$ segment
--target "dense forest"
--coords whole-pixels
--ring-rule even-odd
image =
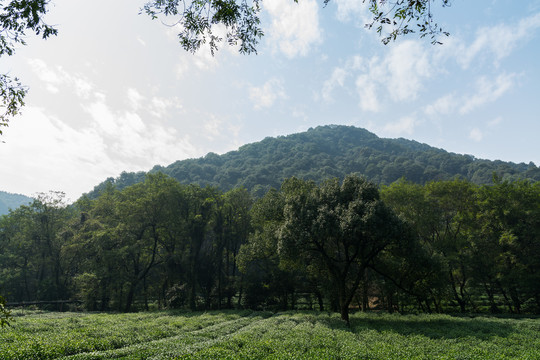
[[[347,321],[350,309],[382,309],[405,312],[483,312],[540,313],[540,183],[525,180],[511,181],[494,174],[490,184],[478,185],[466,179],[440,180],[419,184],[402,180],[381,187],[355,175],[318,182],[292,177],[257,199],[245,188],[236,188],[225,192],[216,187],[182,183],[163,173],[146,174],[144,181],[119,189],[108,182],[95,199],[85,195],[71,206],[65,204],[62,193],[42,194],[31,203],[0,217],[0,293],[12,304],[28,301],[82,300],[84,309],[128,311],[155,308],[222,309],[227,308],[278,309],[308,308],[337,311]]]
[[[536,181],[540,181],[540,169],[534,163],[524,164],[477,159],[470,155],[459,155],[406,139],[388,139],[380,138],[364,129],[348,126],[329,125],[311,129],[306,132],[274,138],[267,138],[259,142],[245,145],[234,151],[221,155],[210,153],[203,158],[178,161],[166,167],[156,166],[150,172],[162,172],[185,184],[211,185],[225,191],[240,187],[244,187],[258,198],[263,195],[271,188],[279,188],[284,180],[293,176],[306,180],[312,180],[319,182],[332,177],[344,178],[348,174],[357,173],[378,185],[388,185],[403,177],[410,181],[421,184],[431,181],[450,180],[458,176],[479,185],[491,183],[493,172],[504,180],[530,179]],[[120,189],[144,180],[145,172],[131,173],[126,172],[117,178],[111,178],[99,185],[88,194],[91,198],[96,197],[108,182]]]

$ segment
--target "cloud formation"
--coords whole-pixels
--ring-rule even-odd
[[[82,75],[69,73],[60,66],[52,67],[47,64],[42,60],[37,58],[27,60],[31,69],[44,84],[47,91],[53,94],[59,93],[61,88],[69,87],[73,89],[78,96],[82,98],[87,98],[91,93],[95,87],[89,79]]]
[[[286,94],[283,85],[283,81],[274,78],[267,81],[263,86],[259,87],[251,87],[249,90],[249,97],[253,103],[255,109],[267,108],[272,106],[276,100],[281,99],[286,99]]]
[[[476,127],[472,129],[469,134],[469,138],[476,142],[478,142],[482,141],[483,137],[483,133],[482,132],[479,128]]]
[[[479,78],[476,83],[476,92],[463,99],[463,104],[459,110],[459,114],[466,114],[487,103],[494,102],[512,88],[516,80],[516,74],[502,74],[493,79],[483,77]]]
[[[412,135],[414,132],[414,128],[418,125],[418,121],[412,116],[406,116],[408,117],[403,117],[396,121],[397,122],[392,122],[385,125],[382,130],[386,135],[393,136]]]
[[[444,46],[438,49],[440,59],[444,59],[450,57],[454,57],[460,66],[465,69],[469,68],[473,63],[479,63],[482,61],[491,61],[497,68],[501,60],[507,57],[521,44],[534,37],[537,30],[540,29],[540,12],[520,20],[519,22],[512,24],[501,23],[497,25],[484,27],[478,29],[471,43],[467,44],[464,40],[456,37],[455,36],[445,40]]]
[[[365,1],[353,0],[335,0],[335,4],[337,5],[336,16],[339,21],[344,22],[348,22],[352,20],[356,20],[359,25],[364,25],[372,21],[372,15],[369,9],[369,5]]]
[[[2,146],[3,166],[0,170],[0,178],[6,178],[10,175],[3,172],[29,174],[17,184],[19,190],[11,190],[29,194],[51,190],[64,190],[73,201],[80,193],[90,191],[93,186],[110,176],[116,176],[122,171],[148,170],[157,163],[168,163],[198,154],[189,136],[180,134],[165,121],[165,115],[182,108],[178,99],[145,95],[137,88],[128,88],[121,99],[110,100],[109,96],[86,78],[57,67],[50,66],[40,59],[32,59],[28,63],[48,92],[54,95],[61,93],[64,103],[79,114],[76,122],[69,118],[62,118],[43,108],[29,105],[24,108],[22,116],[12,123]],[[50,169],[64,169],[61,177]],[[79,178],[82,173],[87,174],[83,181]],[[38,180],[30,174],[40,174]],[[55,183],[55,189],[48,188]]]
[[[432,72],[432,67],[430,59],[424,47],[417,41],[403,41],[390,49],[390,51],[382,58],[375,56],[363,61],[360,67],[360,73],[357,77],[356,82],[356,86],[359,97],[359,105],[362,110],[375,112],[379,111],[381,107],[380,103],[382,98],[392,102],[403,102],[415,100],[423,87],[423,81],[431,76]]]
[[[271,15],[271,24],[268,32],[270,39],[280,51],[288,57],[293,58],[299,56],[306,56],[314,45],[321,43],[321,30],[319,24],[318,4],[316,0],[299,0],[297,3],[289,0],[265,0],[262,7]]]

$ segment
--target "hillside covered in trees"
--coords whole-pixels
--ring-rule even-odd
[[[477,159],[473,156],[455,154],[414,141],[403,139],[390,139],[380,138],[364,129],[348,126],[329,125],[311,129],[306,132],[274,138],[267,138],[259,142],[245,145],[234,151],[221,155],[210,153],[201,158],[178,161],[168,166],[155,166],[150,172],[162,172],[185,184],[195,183],[202,186],[211,185],[225,191],[242,186],[257,196],[262,196],[270,188],[279,188],[284,179],[294,176],[303,179],[319,182],[325,179],[335,177],[343,179],[347,174],[356,173],[379,185],[387,185],[403,177],[412,182],[420,184],[435,180],[449,180],[457,176],[479,185],[491,183],[494,173],[504,180],[530,179],[536,181],[540,180],[540,169],[534,164],[516,163]],[[110,182],[120,189],[124,187],[144,180],[145,172],[138,173],[124,173],[116,179],[110,178],[90,192],[89,196],[93,198]]]
[[[14,194],[2,191],[0,191],[0,216],[8,213],[10,209],[15,209],[22,205],[26,205],[32,202],[34,200],[24,195],[18,194]]]

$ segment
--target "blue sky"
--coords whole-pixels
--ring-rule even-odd
[[[411,35],[385,46],[375,32],[363,28],[370,15],[361,0],[332,0],[326,8],[320,0],[263,0],[262,24],[266,35],[260,44],[258,55],[240,56],[234,48],[223,47],[213,58],[206,48],[194,55],[184,52],[177,42],[174,29],[138,14],[143,0],[53,0],[46,22],[58,25],[59,35],[46,41],[33,37],[27,38],[28,46],[19,48],[14,56],[1,59],[0,70],[18,76],[30,89],[22,115],[11,120],[0,145],[0,190],[29,195],[50,190],[63,190],[72,201],[109,176],[117,176],[123,171],[148,170],[157,164],[167,165],[177,160],[202,156],[209,152],[223,153],[269,136],[285,135],[327,124],[343,124],[366,128],[381,137],[405,137],[453,152],[470,154],[480,158],[540,164],[540,65],[540,0],[519,2],[508,0],[454,0],[449,8],[434,7],[438,23],[451,33],[442,46],[432,46],[428,40]]]

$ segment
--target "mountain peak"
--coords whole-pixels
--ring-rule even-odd
[[[540,169],[536,166],[508,162],[477,159],[473,156],[456,154],[411,140],[401,138],[395,139],[381,138],[365,129],[352,126],[336,125],[327,125],[311,128],[304,132],[276,137],[267,137],[261,141],[243,145],[237,150],[221,155],[210,153],[201,158],[178,161],[166,167],[155,166],[150,172],[162,171],[183,183],[194,183],[215,186],[225,191],[237,187],[244,187],[260,196],[270,188],[279,188],[283,180],[293,176],[318,182],[331,177],[342,178],[349,173],[357,173],[378,184],[389,184],[403,177],[410,181],[423,184],[429,181],[450,179],[460,177],[478,184],[490,184],[494,173],[504,179],[523,179],[540,180]],[[145,173],[123,173],[120,177],[114,180],[115,186],[121,188],[143,180]],[[90,196],[96,196],[103,184],[96,187]]]

